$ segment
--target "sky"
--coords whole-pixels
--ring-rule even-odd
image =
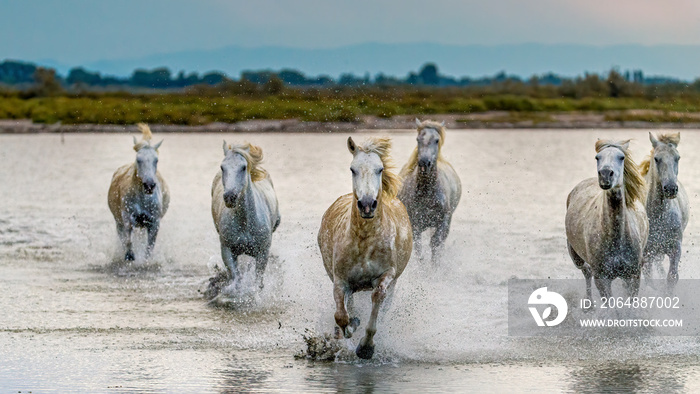
[[[196,1],[174,0],[0,0],[0,59],[10,58],[32,61],[52,61],[73,66],[103,60],[131,58],[196,49],[214,49],[234,45],[253,47],[273,45],[300,48],[329,48],[368,42],[391,43],[409,43],[424,42],[458,45],[481,44],[485,45],[526,43],[610,45],[619,44],[700,44],[700,0],[455,0],[361,0],[345,1],[323,0],[200,0]]]

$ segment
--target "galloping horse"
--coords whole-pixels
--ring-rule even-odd
[[[432,254],[432,260],[436,261],[449,232],[451,219],[461,197],[461,182],[453,167],[441,156],[441,149],[445,139],[445,129],[444,124],[431,121],[421,122],[416,118],[418,130],[417,145],[407,163],[400,172],[403,184],[397,196],[406,207],[411,222],[416,253],[421,257],[422,251],[421,235],[427,228],[436,228],[430,243]]]
[[[395,174],[389,156],[391,141],[387,138],[370,138],[361,145],[356,145],[350,136],[346,144],[353,158],[350,169],[352,174],[353,192],[342,196],[335,201],[324,214],[318,236],[318,242],[326,271],[333,282],[336,307],[335,317],[337,336],[343,335],[349,339],[360,324],[359,318],[349,316],[346,306],[353,313],[352,300],[354,291],[372,290],[372,309],[366,332],[355,351],[359,358],[370,359],[374,352],[373,338],[376,332],[376,323],[379,309],[386,296],[388,287],[392,287],[406,266],[412,252],[412,237],[409,218],[404,206],[396,196],[400,180]]]
[[[680,140],[680,133],[662,135],[658,138],[650,131],[649,136],[653,148],[649,157],[642,162],[640,166],[647,183],[647,200],[646,207],[649,223],[649,236],[644,255],[644,263],[643,268],[646,277],[650,277],[652,265],[659,264],[666,254],[669,258],[669,268],[667,278],[668,287],[672,290],[678,280],[678,267],[681,256],[681,247],[684,230],[688,222],[689,213],[687,192],[677,178],[680,155],[677,150],[677,146]]]
[[[147,257],[150,256],[155,243],[161,219],[165,214],[168,208],[170,199],[167,185],[157,169],[158,155],[158,150],[163,140],[151,146],[152,133],[146,124],[141,123],[137,125],[142,134],[141,142],[134,137],[134,144],[133,148],[136,152],[136,162],[119,167],[113,175],[108,194],[108,204],[116,222],[118,235],[125,250],[125,261],[134,260],[134,253],[132,249],[132,232],[135,227],[146,228],[148,237]]]
[[[261,148],[252,144],[230,145],[223,141],[224,158],[221,164],[221,170],[215,175],[212,185],[212,214],[215,226],[220,238],[222,258],[228,270],[229,280],[239,278],[238,257],[243,254],[253,257],[256,261],[256,277],[259,288],[263,288],[263,276],[268,260],[272,237],[280,222],[277,197],[269,174],[260,165],[263,159],[263,153]]]
[[[629,141],[617,142],[599,140],[595,143],[598,177],[584,180],[573,189],[567,198],[566,227],[568,250],[575,265],[582,270],[586,281],[587,298],[591,299],[591,277],[593,276],[601,297],[611,297],[611,281],[618,277],[624,278],[627,292],[633,296],[638,292],[643,252],[647,241],[649,225],[643,203],[644,195],[644,180],[640,174],[628,151]]]

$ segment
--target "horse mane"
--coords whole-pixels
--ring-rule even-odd
[[[671,145],[675,148],[677,147],[680,141],[680,133],[674,133],[670,134],[664,134],[657,137],[658,141],[666,144]],[[640,170],[642,176],[646,176],[649,170],[650,170],[651,158],[653,155],[654,149],[652,148],[649,155],[639,164]]]
[[[263,152],[261,147],[246,142],[238,145],[229,144],[228,148],[231,152],[239,154],[245,158],[248,164],[247,169],[248,172],[251,176],[251,181],[256,182],[262,180],[268,177],[267,171],[260,166],[263,160]]]
[[[438,155],[437,162],[445,162],[441,152],[441,148],[444,142],[445,138],[445,133],[446,129],[443,124],[435,121],[429,120],[425,120],[419,125],[417,129],[418,133],[424,129],[429,128],[435,129],[438,133],[440,137],[438,143]],[[407,163],[401,171],[402,177],[414,171],[418,163],[418,149],[419,148],[415,147],[412,152]]]
[[[382,192],[392,198],[396,197],[401,184],[401,180],[395,172],[395,167],[393,162],[390,157],[391,143],[391,139],[387,137],[370,137],[361,144],[356,145],[358,149],[366,153],[376,153],[380,158],[384,167],[382,174]]]
[[[595,145],[596,152],[599,152],[605,148],[610,147],[615,147],[621,150],[624,154],[624,169],[623,173],[625,193],[627,197],[626,200],[626,206],[629,208],[634,208],[635,202],[640,201],[644,205],[645,193],[645,180],[640,172],[639,168],[633,160],[629,151],[623,146],[629,143],[630,140],[616,142],[608,140],[598,140]]]
[[[150,142],[153,136],[151,131],[148,125],[144,123],[138,123],[137,126],[138,130],[142,133],[141,141],[134,143],[134,151],[138,151],[146,146],[150,146]]]

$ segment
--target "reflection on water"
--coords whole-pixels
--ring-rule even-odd
[[[682,392],[686,387],[684,373],[686,373],[685,368],[678,368],[670,367],[669,363],[673,364],[673,360],[666,360],[663,364],[648,360],[644,362],[635,361],[625,362],[606,362],[598,364],[587,363],[583,366],[573,368],[569,374],[569,378],[572,382],[570,389],[575,392],[593,393],[608,392],[628,392],[632,393],[641,392]]]
[[[565,196],[579,180],[595,175],[595,138],[637,138],[632,147],[638,160],[648,152],[646,131],[625,130],[585,131],[449,131],[444,153],[462,177],[463,197],[453,219],[444,260],[435,267],[413,259],[397,283],[391,306],[380,315],[375,359],[364,363],[350,356],[335,364],[292,359],[304,346],[303,333],[332,333],[334,329],[332,287],[322,265],[315,239],[322,213],[338,196],[351,190],[345,134],[283,134],[189,135],[167,134],[160,153],[159,168],[171,188],[171,209],[163,219],[152,261],[116,262],[118,242],[106,195],[113,170],[134,158],[129,135],[67,135],[62,146],[54,135],[0,136],[0,285],[4,291],[0,301],[0,388],[21,391],[99,392],[108,390],[153,392],[322,391],[378,392],[483,390],[508,391],[603,391],[623,388],[632,391],[694,391],[700,387],[697,370],[700,343],[693,337],[573,338],[516,338],[507,336],[507,279],[512,278],[582,278],[566,253],[564,229]],[[218,238],[210,214],[210,186],[221,159],[220,145],[223,137],[230,141],[250,141],[261,145],[279,198],[282,223],[273,238],[272,254],[277,257],[268,265],[263,292],[252,291],[212,306],[202,294],[220,261]],[[700,137],[683,131],[681,178],[688,191],[692,211],[700,191],[700,157],[691,153],[700,148]],[[680,277],[700,278],[699,222],[691,219],[685,235]],[[414,132],[392,132],[395,162],[404,163],[416,142]],[[369,293],[356,295],[356,303],[364,322],[369,315]],[[352,350],[358,344],[360,333],[343,345]],[[239,290],[246,290],[247,271]]]

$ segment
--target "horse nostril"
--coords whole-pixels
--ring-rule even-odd
[[[362,201],[358,200],[357,203],[358,209],[361,210],[363,209],[363,206]]]
[[[372,204],[372,209],[376,209],[378,202],[377,204],[377,200],[374,200]]]

